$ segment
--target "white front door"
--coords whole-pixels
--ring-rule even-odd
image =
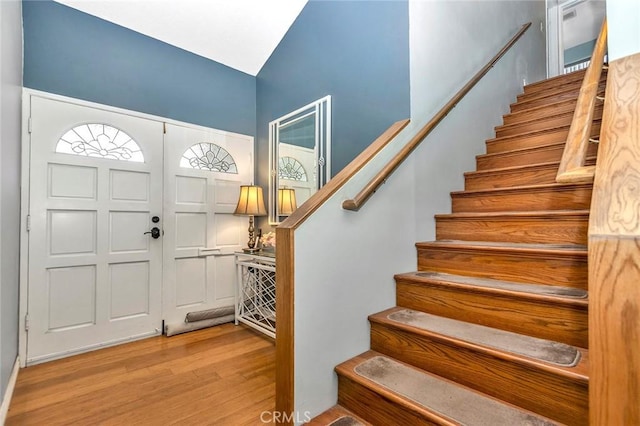
[[[154,239],[148,232],[154,226],[163,227],[151,221],[154,216],[162,218],[162,122],[43,98],[31,95],[30,176],[29,209],[30,218],[28,272],[28,313],[27,364],[51,359],[97,347],[161,332],[162,238]]]
[[[250,184],[253,174],[253,138],[221,132],[202,130],[174,125],[167,125],[165,137],[165,164],[163,264],[164,287],[163,296],[163,314],[165,325],[184,324],[186,313],[233,305],[235,292],[235,269],[233,253],[246,245],[248,218],[233,215],[238,200],[240,184]]]

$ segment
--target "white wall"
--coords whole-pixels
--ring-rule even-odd
[[[608,0],[607,5],[608,34],[609,60],[611,61],[640,52],[640,2],[637,0]]]
[[[395,287],[392,274],[416,270],[415,241],[434,239],[434,213],[445,213],[450,210],[449,191],[462,188],[463,172],[474,169],[474,154],[484,152],[484,140],[492,136],[494,126],[501,123],[501,117],[522,87],[523,78],[531,83],[545,76],[545,38],[539,29],[545,15],[545,1],[524,2],[427,1],[416,0],[410,3],[411,98],[412,124],[351,181],[347,184],[295,232],[295,409],[303,421],[305,411],[314,416],[337,402],[337,379],[333,371],[336,365],[369,348],[369,327],[366,316],[395,305]],[[358,213],[341,210],[341,201],[355,195],[369,178],[481,67],[486,63],[523,24],[533,20],[532,28],[502,60],[381,188]]]
[[[18,307],[19,271],[18,256],[19,252],[20,166],[22,59],[22,27],[21,2],[16,0],[1,0],[0,5],[0,179],[0,400],[4,396],[7,384],[18,353]]]
[[[545,5],[543,1],[418,1],[410,2],[411,52],[411,91],[412,121],[425,122],[479,69],[527,22],[532,22],[531,27],[517,43],[449,115],[415,152],[416,209],[420,213],[416,227],[416,237],[421,240],[433,240],[435,232],[434,214],[450,212],[451,205],[449,192],[463,189],[463,173],[475,169],[475,155],[485,153],[485,140],[494,137],[494,126],[502,124],[502,115],[508,112],[510,104],[522,90],[523,81],[530,83],[545,78],[545,34],[540,31],[540,23],[545,21]]]

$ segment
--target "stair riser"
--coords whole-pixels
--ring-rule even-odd
[[[482,241],[528,243],[575,244],[587,245],[588,221],[587,215],[582,217],[564,218],[541,217],[537,218],[455,218],[436,218],[436,239],[442,240]]]
[[[519,169],[510,171],[482,174],[470,174],[465,177],[465,191],[499,188],[506,188],[525,185],[534,185],[551,184],[555,183],[558,169],[559,163],[554,163],[548,166],[525,169]]]
[[[548,105],[531,109],[503,115],[503,125],[515,125],[534,120],[542,119],[566,113],[573,113],[578,99],[570,99],[552,105]]]
[[[520,149],[532,148],[549,145],[555,143],[565,143],[569,132],[569,127],[564,127],[551,132],[540,133],[536,133],[520,136],[507,137],[506,139],[492,140],[486,141],[486,150],[487,154],[492,154],[510,151]],[[594,138],[598,138],[600,133],[600,121],[594,121],[591,130],[590,136]]]
[[[498,296],[490,292],[482,291],[482,287],[476,287],[473,291],[460,287],[397,280],[396,289],[397,305],[403,307],[450,318],[568,344],[584,348],[588,347],[588,319],[586,307],[562,304],[546,303],[510,295]]]
[[[431,271],[516,282],[549,285],[556,285],[587,289],[587,256],[559,256],[496,252],[481,249],[471,250],[449,249],[442,247],[436,248],[432,247],[426,248],[419,247],[418,252],[418,270],[423,271]]]
[[[555,86],[554,87],[553,91],[549,90],[535,91],[525,91],[521,94],[517,96],[517,101],[518,103],[532,100],[547,96],[551,93],[562,93],[572,91],[576,93],[576,97],[578,95],[582,85],[583,81],[581,80],[576,80],[578,81],[568,82],[564,84]],[[600,79],[599,85],[603,90],[606,83],[606,78],[602,75]]]
[[[403,330],[388,327],[384,324],[371,323],[371,348],[386,355],[470,387],[503,400],[569,425],[581,425],[588,424],[588,389],[586,385],[551,373],[492,356],[486,353],[427,336],[420,335]]]
[[[510,109],[511,113],[547,105],[570,99],[577,99],[579,91],[573,90],[565,92],[559,92],[551,95],[538,98],[527,101],[512,104]],[[601,84],[598,89],[598,96],[603,96],[605,85]]]
[[[556,187],[548,188],[524,189],[520,191],[516,189],[500,193],[457,193],[452,195],[452,213],[469,212],[529,211],[564,210],[589,210],[592,190],[589,185],[572,187],[560,189]]]
[[[487,173],[475,173],[473,172],[465,174],[465,190],[478,190],[500,188],[508,188],[518,186],[551,184],[556,183],[556,177],[559,163],[548,163],[508,170],[502,170],[498,171],[494,170]],[[589,165],[595,165],[595,157],[589,157],[584,164]]]
[[[566,85],[579,84],[584,80],[586,70],[579,70],[579,71],[537,82],[524,86],[524,93],[531,93],[549,90],[551,88],[558,88]],[[603,79],[607,72],[603,70]]]
[[[532,121],[528,121],[511,125],[503,126],[499,126],[495,128],[497,138],[521,134],[528,132],[540,131],[545,129],[565,126],[569,126],[571,124],[573,117],[573,112],[571,111],[559,115],[555,115],[542,119]],[[603,110],[602,103],[598,103],[594,111],[594,119],[599,121],[602,117],[602,112]]]
[[[529,150],[502,153],[491,155],[480,155],[476,157],[477,170],[487,170],[491,169],[530,165],[542,163],[555,162],[560,162],[564,151],[564,143],[536,148]],[[587,156],[592,157],[597,156],[598,144],[590,143],[587,150]]]
[[[368,387],[338,373],[338,404],[346,408],[375,425],[390,425],[394,424],[411,425],[436,425],[449,424],[444,422],[437,422],[434,416],[434,420],[429,420],[420,413],[415,413],[389,399],[375,392]]]

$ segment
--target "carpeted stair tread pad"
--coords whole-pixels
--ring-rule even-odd
[[[364,426],[362,423],[352,417],[348,416],[343,416],[329,424],[329,426]]]
[[[576,365],[581,357],[578,348],[565,344],[474,324],[433,315],[417,311],[403,309],[390,314],[386,317],[393,321],[448,336],[479,345],[517,354],[564,367],[572,367]]]
[[[578,299],[583,299],[587,297],[588,293],[584,290],[575,288],[556,286],[528,284],[524,284],[513,282],[489,279],[463,276],[436,272],[416,272],[415,275],[420,277],[448,281],[463,284],[500,289],[518,292],[545,295],[559,296]]]
[[[392,391],[445,417],[465,425],[484,426],[507,425],[532,426],[543,426],[556,424],[546,419],[505,404],[462,387],[409,367],[382,356],[376,356],[356,366],[354,370],[357,374],[374,382]]]

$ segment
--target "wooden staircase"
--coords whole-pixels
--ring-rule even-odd
[[[588,363],[587,232],[592,184],[559,184],[554,181],[584,73],[580,71],[527,86],[496,129],[496,137],[487,141],[487,153],[477,156],[477,170],[465,174],[465,190],[452,193],[452,214],[436,215],[436,242],[417,242],[418,271],[396,275],[397,307],[369,316],[371,327],[371,350],[335,367],[339,380],[338,405],[309,422],[318,425],[492,424],[551,424],[588,425]],[[603,108],[597,107],[592,133],[598,135]],[[588,159],[593,164],[597,153],[597,144],[591,144]],[[602,90],[607,76],[603,71]]]

